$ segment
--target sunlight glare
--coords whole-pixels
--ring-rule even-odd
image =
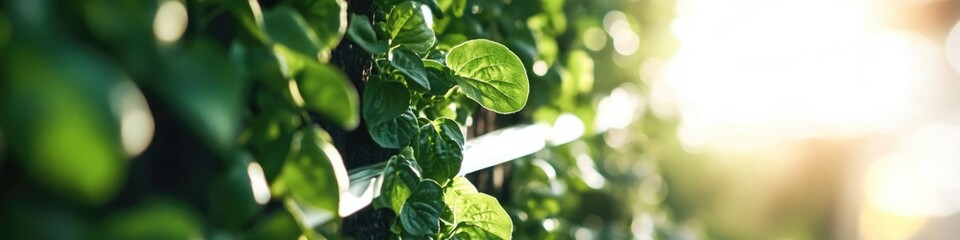
[[[872,22],[871,5],[856,0],[836,1],[819,0],[809,1],[776,0],[745,5],[724,1],[714,4],[680,4],[673,28],[682,46],[675,56],[665,64],[663,72],[654,82],[652,107],[655,113],[663,111],[664,96],[675,96],[676,106],[683,118],[679,138],[689,146],[708,146],[722,148],[748,148],[765,144],[772,140],[817,137],[840,137],[889,132],[902,126],[923,109],[913,106],[922,106],[936,77],[934,68],[939,50],[931,41],[912,33],[880,28]],[[809,12],[818,12],[817,18],[806,17]],[[733,15],[722,11],[739,13]],[[825,4],[833,7],[824,9]]]
[[[544,76],[547,72],[549,67],[547,63],[542,60],[538,60],[534,63],[533,67],[533,71],[535,75],[540,76]]]
[[[884,211],[904,216],[947,216],[960,211],[960,147],[960,127],[946,124],[935,124],[925,126],[910,132],[903,137],[891,154],[873,163],[869,168],[867,174],[867,200],[872,205]]]
[[[115,113],[119,115],[120,131],[121,142],[127,157],[133,157],[138,155],[144,151],[150,144],[153,137],[155,125],[153,117],[148,106],[145,98],[135,84],[128,80],[124,80],[117,83],[111,93],[111,103]]]
[[[425,23],[426,26],[430,26],[430,27],[434,26],[433,23],[433,17],[432,12],[428,6],[426,5],[421,5],[420,7]]]
[[[259,164],[255,162],[250,162],[247,167],[247,174],[249,178],[251,184],[251,188],[253,193],[254,199],[258,204],[263,205],[269,202],[271,196],[269,187],[265,178],[265,175],[262,168]]]
[[[162,42],[167,43],[175,42],[185,33],[187,26],[188,16],[186,8],[180,1],[173,0],[169,0],[161,4],[156,14],[153,25],[155,37]]]
[[[960,20],[954,26],[947,37],[945,50],[948,61],[956,72],[956,73],[960,73]]]

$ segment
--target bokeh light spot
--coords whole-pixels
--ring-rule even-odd
[[[156,14],[153,25],[155,37],[162,42],[169,43],[176,41],[185,33],[188,20],[187,11],[182,2],[170,0],[161,4]]]

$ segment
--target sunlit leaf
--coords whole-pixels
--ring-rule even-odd
[[[297,78],[297,87],[304,103],[304,108],[318,113],[345,129],[350,130],[355,129],[359,123],[359,103],[356,89],[339,70],[327,65],[308,62],[303,71]]]
[[[347,190],[349,181],[345,167],[337,150],[330,142],[328,134],[314,125],[303,129],[295,134],[290,156],[286,162],[280,175],[271,185],[271,191],[274,196],[287,196],[293,199],[299,204],[327,211],[333,215],[337,215],[339,208],[340,193]]]
[[[460,176],[455,178],[448,184],[444,188],[444,193],[443,200],[446,206],[441,215],[442,220],[446,221],[443,227],[443,232],[447,233],[452,231],[458,221],[455,214],[453,212],[452,208],[456,203],[460,196],[465,194],[478,193],[477,189],[464,177]]]
[[[335,48],[340,42],[347,30],[348,22],[347,3],[343,0],[299,0],[292,3],[295,8],[300,11],[307,23],[314,31],[318,37],[321,48],[321,55],[328,55],[329,50]]]
[[[449,11],[448,13],[452,12],[454,16],[459,17],[463,16],[463,13],[466,7],[467,0],[437,0],[438,5],[442,9],[448,9]]]
[[[447,65],[452,71],[455,76],[455,80],[467,96],[486,108],[498,113],[510,113],[517,112],[525,106],[529,93],[529,85],[525,69],[519,58],[507,48],[501,44],[488,40],[478,39],[480,40],[471,40],[451,48],[446,58]]]
[[[452,208],[458,222],[451,239],[510,239],[513,229],[513,225],[509,216],[506,212],[500,205],[496,198],[490,196],[482,193],[468,193],[460,196],[456,201]]]
[[[59,196],[85,204],[98,205],[112,198],[122,185],[126,170],[120,136],[120,125],[109,105],[108,90],[115,88],[117,83],[125,78],[124,74],[110,62],[93,55],[84,48],[66,43],[43,47],[27,44],[11,46],[6,55],[0,56],[0,60],[6,63],[0,73],[4,87],[0,87],[0,121],[11,152],[16,155],[25,175]]]
[[[420,3],[412,1],[408,1],[399,4],[393,7],[387,16],[387,27],[390,38],[390,43],[391,47],[398,46],[410,49],[421,54],[425,53],[435,44],[436,40],[435,32],[426,20],[432,21],[431,16],[425,16],[424,13],[430,13],[430,10]]]
[[[288,7],[280,6],[267,11],[264,15],[264,22],[267,33],[274,42],[281,44],[294,51],[305,56],[317,56],[323,46],[316,32],[312,29],[298,12]]]
[[[229,1],[230,8],[234,15],[244,28],[256,39],[263,42],[267,42],[269,38],[267,35],[264,24],[264,17],[261,9],[262,9],[258,1]]]
[[[478,193],[478,191],[474,185],[470,181],[464,177],[460,176],[461,177],[455,177],[448,186],[444,188],[444,202],[450,205],[454,205],[459,197],[465,194]]]
[[[452,8],[453,14],[457,17],[462,17],[467,5],[467,0],[453,0]]]
[[[444,14],[437,1],[438,0],[415,0],[418,2],[423,4],[428,7],[431,11],[433,15],[438,18],[444,18]]]

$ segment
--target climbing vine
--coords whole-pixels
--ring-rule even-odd
[[[523,109],[529,94],[529,85],[524,65],[514,53],[502,44],[484,39],[467,40],[437,45],[437,34],[432,23],[445,15],[461,15],[463,9],[442,8],[433,0],[424,3],[413,1],[377,1],[374,19],[383,19],[372,24],[363,17],[354,15],[347,31],[349,38],[371,54],[376,71],[367,82],[362,97],[364,119],[369,126],[369,134],[381,147],[402,149],[401,153],[390,159],[384,172],[384,182],[375,206],[379,208],[388,208],[398,214],[391,231],[401,237],[447,239],[510,238],[513,226],[509,217],[495,198],[478,192],[464,177],[457,177],[463,160],[464,137],[462,127],[477,104],[497,113],[513,113]]]

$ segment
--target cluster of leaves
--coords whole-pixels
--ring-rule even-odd
[[[377,206],[393,209],[399,216],[392,231],[398,236],[420,238],[510,238],[513,223],[495,198],[480,193],[465,179],[459,176],[464,140],[462,129],[473,110],[482,107],[498,113],[514,113],[525,107],[530,90],[524,63],[507,47],[491,40],[458,38],[440,41],[439,19],[465,15],[466,1],[377,1],[373,24],[364,16],[349,16],[345,0],[293,0],[261,6],[259,1],[196,0],[88,1],[14,0],[0,7],[0,51],[5,68],[0,83],[0,133],[3,145],[0,159],[12,158],[7,171],[25,171],[3,177],[38,185],[37,193],[29,187],[4,187],[4,232],[28,236],[32,228],[19,227],[55,221],[44,217],[23,217],[55,206],[66,211],[69,219],[84,219],[85,210],[107,209],[111,216],[91,226],[83,220],[71,221],[63,235],[87,235],[87,231],[136,238],[151,236],[246,235],[256,238],[320,237],[336,230],[349,180],[340,154],[319,122],[351,132],[363,119],[372,138],[383,148],[404,149],[384,169],[385,182]],[[375,69],[361,95],[338,67],[329,63],[333,51],[345,36],[371,54]],[[185,139],[173,133],[157,133],[170,142],[186,139],[194,152],[176,154],[178,143],[150,144],[156,110],[157,129],[178,132],[178,125],[190,131]],[[159,158],[184,158],[186,167],[175,173],[154,173],[150,170]],[[192,184],[166,183],[158,185],[176,190],[155,190],[141,185],[171,175],[180,175]],[[47,205],[30,201],[48,194],[58,197]],[[105,208],[118,202],[136,207]]]
[[[370,135],[381,147],[403,150],[387,162],[380,196],[375,201],[375,207],[392,209],[398,215],[390,231],[403,238],[466,239],[510,239],[513,223],[495,198],[478,192],[468,180],[458,176],[463,158],[464,137],[461,128],[478,105],[498,113],[513,113],[522,109],[526,104],[529,93],[529,84],[523,63],[509,48],[496,42],[482,39],[470,40],[463,39],[437,44],[438,34],[434,22],[440,19],[463,15],[465,1],[448,1],[441,5],[436,0],[422,1],[376,1],[377,10],[373,19],[382,19],[371,24],[364,16],[352,16],[346,36],[372,55],[376,72],[367,81],[362,95],[363,115]]]
[[[528,71],[531,85],[536,91],[531,93],[527,108],[536,122],[556,122],[561,115],[574,116],[583,127],[587,137],[559,146],[553,146],[532,156],[512,161],[506,188],[504,207],[514,221],[515,231],[513,237],[519,239],[574,239],[587,238],[612,239],[685,238],[683,225],[674,223],[676,211],[666,201],[667,183],[660,173],[658,159],[670,157],[676,149],[668,148],[677,139],[670,139],[675,128],[671,119],[661,120],[651,114],[640,112],[637,123],[625,129],[615,129],[605,133],[596,128],[599,102],[613,90],[623,86],[632,93],[642,94],[649,90],[646,84],[653,81],[636,73],[645,60],[669,57],[669,42],[658,38],[669,37],[669,23],[673,7],[671,1],[639,1],[544,0],[540,1],[468,1],[467,7],[473,13],[455,17],[447,27],[462,35],[499,39],[520,56]],[[623,20],[632,31],[641,32],[638,50],[630,56],[615,51],[615,33],[609,28],[615,22],[603,22],[610,12],[624,13]],[[619,145],[606,142],[611,138],[621,138]],[[623,113],[632,109],[614,109]],[[541,64],[539,71],[533,64]]]
[[[398,213],[398,217],[391,228],[391,232],[404,239],[432,238],[437,239],[510,239],[514,227],[508,215],[495,198],[477,191],[475,187],[464,177],[457,177],[450,179],[442,186],[431,178],[421,176],[421,170],[414,158],[411,148],[405,148],[401,153],[390,158],[385,168],[381,194],[374,202],[374,207],[391,209]]]

